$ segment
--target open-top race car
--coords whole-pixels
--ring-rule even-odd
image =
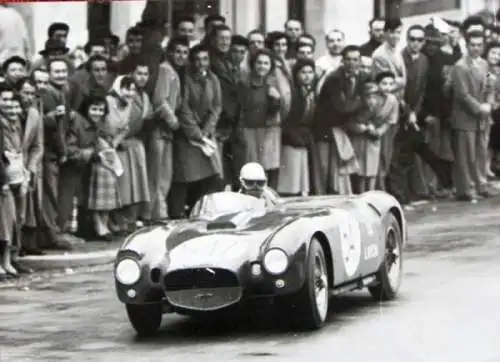
[[[406,224],[404,214],[398,202],[389,194],[379,191],[371,191],[357,196],[332,196],[287,198],[270,207],[262,200],[241,193],[225,192],[210,194],[197,201],[188,219],[142,229],[128,237],[118,252],[114,268],[117,296],[125,305],[130,322],[139,335],[150,335],[157,331],[161,323],[163,313],[199,314],[222,311],[258,298],[270,298],[304,328],[320,328],[326,321],[330,296],[366,287],[376,300],[390,300],[396,296],[402,280],[402,252],[406,239]]]

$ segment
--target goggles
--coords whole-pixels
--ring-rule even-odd
[[[263,189],[266,185],[266,181],[264,180],[248,180],[242,179],[241,182],[243,187],[248,190],[259,190]]]

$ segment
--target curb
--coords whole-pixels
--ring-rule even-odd
[[[31,268],[37,271],[41,270],[75,268],[100,265],[112,263],[116,257],[118,249],[114,249],[112,250],[107,250],[95,252],[58,254],[38,256],[27,256],[19,258],[19,262],[24,266]]]

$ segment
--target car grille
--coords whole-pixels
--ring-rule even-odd
[[[220,309],[236,303],[241,299],[241,288],[238,280],[236,276],[233,272],[223,269],[213,268],[198,268],[194,269],[186,269],[172,272],[167,274],[165,278],[166,298],[174,306],[187,309],[207,311]]]

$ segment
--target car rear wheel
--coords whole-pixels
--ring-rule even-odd
[[[323,249],[317,239],[313,238],[310,245],[309,252],[305,265],[306,267],[305,281],[301,291],[297,294],[296,299],[294,312],[294,321],[297,327],[308,329],[316,329],[321,328],[326,320],[328,314],[329,298],[328,275],[326,260]]]
[[[403,270],[402,232],[398,222],[392,213],[388,220],[388,225],[386,231],[386,242],[383,261],[377,273],[377,284],[368,288],[373,298],[377,300],[391,300],[395,298],[402,282]]]
[[[126,307],[127,313],[129,320],[133,327],[136,331],[139,336],[150,336],[155,334],[158,330],[161,324],[162,316],[162,305],[157,303],[153,304],[143,304],[145,305],[127,304]]]

